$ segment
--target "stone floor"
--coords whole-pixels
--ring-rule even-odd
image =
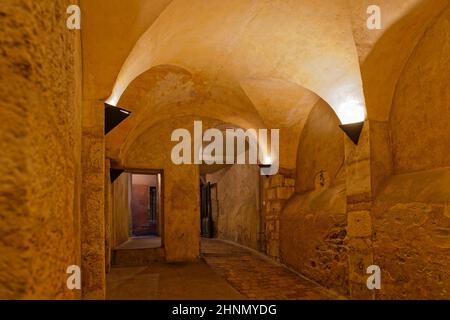
[[[253,251],[223,241],[203,239],[202,244],[202,259],[193,263],[176,263],[176,264],[156,262],[144,267],[113,268],[107,276],[107,299],[131,299],[144,300],[148,299],[181,300],[241,300],[245,299],[266,300],[276,300],[280,299],[301,300],[336,299],[337,297],[309,280],[305,279],[276,263]]]
[[[107,299],[112,300],[225,300],[240,300],[245,298],[225,280],[218,275],[203,261],[199,261],[194,263],[182,263],[172,264],[156,262],[146,267],[113,268],[111,272],[107,275]]]
[[[258,253],[248,249],[230,243],[217,240],[210,240],[204,239],[202,242],[202,255],[207,264],[226,280],[243,295],[250,299],[263,300],[321,300],[338,299],[339,297],[307,279],[300,276],[281,265]]]

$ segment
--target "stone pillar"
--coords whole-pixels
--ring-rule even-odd
[[[368,276],[366,273],[367,268],[373,264],[371,211],[372,203],[371,164],[370,131],[370,123],[366,121],[359,143],[356,145],[349,139],[345,136],[345,160],[346,176],[347,198],[347,238],[346,240],[349,251],[349,285],[350,297],[353,299],[374,299],[374,292],[367,288],[367,280]]]
[[[65,25],[65,14],[69,1],[44,1],[22,0],[22,1],[0,1],[0,41],[1,45],[0,64],[0,151],[0,300],[43,299],[77,299],[81,296],[79,290],[69,290],[66,285],[68,266],[80,264],[80,245],[79,232],[81,176],[81,89],[82,85],[80,33],[76,30],[68,30]],[[76,0],[70,2],[76,4]]]
[[[83,100],[83,106],[82,129],[82,175],[81,220],[82,290],[82,295],[84,299],[105,299],[105,218],[104,214],[105,164],[104,113],[104,107],[103,102],[90,100]]]
[[[282,174],[278,174],[270,177],[264,177],[264,197],[265,219],[265,232],[266,254],[274,260],[279,261],[280,254],[279,251],[279,243],[280,239],[279,232],[279,221],[281,212],[285,203],[295,192],[295,180]]]
[[[109,273],[111,269],[111,255],[112,247],[111,249],[112,237],[112,207],[111,194],[112,186],[110,178],[110,172],[111,164],[110,159],[105,159],[105,190],[104,194],[105,198],[104,206],[105,224],[105,269],[106,273]]]

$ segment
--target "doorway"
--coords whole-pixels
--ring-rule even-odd
[[[201,236],[208,238],[216,238],[218,234],[219,204],[218,203],[217,184],[205,183],[201,182],[200,188],[201,200]]]
[[[163,220],[162,205],[162,172],[136,172],[130,171],[131,180],[130,187],[130,198],[129,230],[130,241],[127,245],[138,245],[139,247],[154,248],[162,247]]]

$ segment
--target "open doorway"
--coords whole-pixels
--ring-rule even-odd
[[[124,245],[131,248],[158,248],[163,246],[162,239],[163,225],[162,218],[163,214],[162,209],[162,172],[136,172],[130,171],[129,198],[129,241]]]
[[[216,238],[218,235],[218,228],[219,210],[217,190],[217,184],[205,183],[201,182],[200,186],[201,212],[201,236],[209,238]]]
[[[113,182],[112,195],[113,201],[112,206],[111,229],[112,233],[111,238],[111,266],[143,266],[156,261],[163,261],[165,256],[164,243],[164,172],[160,170],[125,169],[123,173]]]

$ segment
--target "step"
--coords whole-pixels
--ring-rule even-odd
[[[112,265],[116,267],[125,267],[146,266],[152,263],[157,262],[161,262],[165,261],[165,253],[164,248],[143,248],[141,249],[113,249],[112,254]]]

